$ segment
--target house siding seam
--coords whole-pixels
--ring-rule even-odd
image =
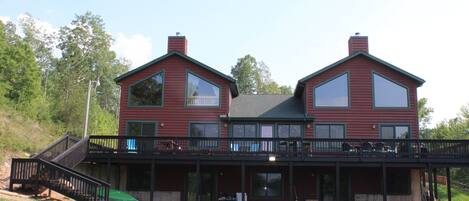
[[[307,114],[315,117],[315,123],[328,122],[338,122],[346,124],[346,132],[348,138],[379,138],[379,125],[395,123],[398,124],[406,124],[410,125],[413,139],[418,137],[417,95],[417,88],[418,84],[413,80],[370,59],[361,56],[352,59],[334,68],[328,70],[305,82],[306,107]],[[349,88],[350,104],[348,108],[313,108],[313,87],[343,72],[349,72]],[[409,107],[402,109],[391,109],[373,108],[372,81],[372,72],[376,72],[408,87],[409,97]],[[312,137],[314,133],[313,126],[306,130],[305,136]],[[371,127],[376,124],[375,130]]]
[[[227,130],[219,119],[220,115],[228,113],[230,98],[230,93],[229,82],[219,76],[199,67],[188,61],[178,56],[172,56],[125,79],[120,82],[121,90],[119,128],[119,135],[125,135],[126,128],[125,127],[127,121],[156,121],[160,124],[157,126],[158,136],[188,136],[190,122],[201,121],[212,121],[220,122],[220,137],[227,137]],[[128,87],[137,81],[159,71],[164,71],[164,93],[163,101],[164,103],[162,107],[128,107]],[[220,86],[220,107],[211,108],[203,107],[185,107],[185,94],[186,74],[188,70],[201,76]],[[163,123],[163,128],[159,125]]]

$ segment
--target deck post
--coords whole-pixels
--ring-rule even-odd
[[[335,166],[336,170],[336,176],[335,174],[336,178],[334,179],[336,179],[335,183],[336,189],[335,188],[336,192],[336,201],[341,201],[340,194],[341,190],[340,192],[340,163],[338,162],[337,161]]]
[[[200,184],[201,186],[200,170],[200,163],[198,159],[196,162],[196,185],[197,183],[196,192],[197,190],[196,196],[196,200],[199,201],[200,201],[200,193],[201,189]]]
[[[447,187],[447,200],[450,201],[451,201],[452,197],[451,192],[451,178],[450,169],[448,166],[446,169]]]
[[[434,196],[437,201],[439,197],[438,194],[438,186],[437,173],[437,169],[435,168],[433,169],[433,173],[434,189]]]
[[[243,160],[241,163],[241,185],[242,201],[246,200],[245,199],[245,163]]]
[[[151,164],[151,170],[150,179],[151,177],[150,184],[150,201],[153,201],[154,199],[155,182],[155,159],[152,159]]]
[[[427,173],[429,185],[429,186],[428,190],[429,188],[430,200],[432,201],[434,200],[433,187],[433,183],[432,170],[430,166],[431,165],[427,165]]]
[[[383,198],[382,199],[383,201],[387,201],[387,175],[385,163],[382,163],[382,181],[381,179],[382,185],[382,194]]]
[[[289,164],[289,199],[290,201],[294,201],[293,188],[293,166],[291,161]]]
[[[106,178],[107,176],[106,181],[109,183],[111,183],[110,179],[111,175],[111,160],[109,157],[107,160],[107,169]]]

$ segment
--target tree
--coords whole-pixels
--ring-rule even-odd
[[[44,30],[37,26],[35,20],[30,14],[26,14],[26,16],[20,19],[20,23],[22,30],[24,34],[23,40],[32,48],[35,54],[36,62],[39,66],[41,70],[42,74],[42,79],[41,83],[43,95],[45,99],[47,96],[48,80],[50,71],[54,69],[54,63],[56,63],[56,59],[54,57],[52,52],[54,43],[56,39],[55,33],[48,33]]]
[[[451,119],[447,121],[443,121],[437,124],[437,125],[432,131],[432,138],[439,139],[469,139],[469,135],[468,131],[469,127],[469,104],[462,107],[461,106],[460,112],[457,117]]]
[[[256,86],[259,79],[259,75],[258,70],[257,63],[255,58],[248,54],[242,58],[239,58],[237,64],[231,68],[231,73],[233,76],[237,81],[238,89],[241,94],[255,94],[257,86]]]
[[[423,138],[430,138],[431,132],[430,128],[429,130],[428,127],[429,122],[430,124],[431,119],[431,115],[434,111],[433,108],[427,106],[428,102],[428,99],[426,98],[420,98],[418,101],[417,106],[418,104],[418,115],[420,131],[420,137]]]
[[[257,62],[255,58],[250,55],[246,55],[245,57],[238,59],[238,63],[234,66],[232,68],[231,72],[234,78],[237,80],[238,88],[241,94],[292,94],[291,87],[287,86],[279,86],[276,82],[272,80],[270,70],[268,66],[262,61]]]
[[[0,89],[4,100],[8,100],[16,109],[21,111],[30,117],[36,118],[38,113],[38,108],[41,105],[39,101],[40,97],[40,70],[35,61],[34,53],[30,46],[19,36],[16,33],[16,26],[10,22],[5,25],[1,22],[0,23]]]
[[[113,79],[128,69],[128,64],[116,58],[116,54],[110,50],[112,39],[110,35],[105,31],[104,22],[100,16],[88,12],[83,15],[77,15],[70,25],[60,28],[59,33],[59,41],[58,46],[63,56],[58,60],[57,65],[51,75],[54,85],[51,95],[57,100],[54,104],[54,119],[63,123],[67,130],[77,134],[82,132],[82,123],[84,113],[87,89],[89,81],[99,81],[100,85],[93,85],[93,95],[91,101],[92,108],[90,116],[90,125],[99,120],[105,118],[107,122],[112,121],[112,124],[106,124],[110,127],[115,128],[117,124],[116,113],[118,109],[118,86],[114,83]],[[98,127],[90,126],[90,133],[94,133]],[[108,130],[100,127],[99,130]],[[110,116],[115,118],[109,120]],[[111,116],[104,113],[111,113]]]

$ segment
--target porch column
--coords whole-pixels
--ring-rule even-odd
[[[336,162],[336,179],[335,183],[336,187],[336,199],[337,201],[341,201],[340,194],[340,163],[338,162]]]
[[[428,178],[429,186],[430,199],[432,201],[434,201],[433,187],[433,183],[432,170],[428,164],[427,171]]]
[[[155,161],[156,160],[152,159],[151,164],[150,185],[150,201],[153,201],[154,199],[155,182]]]
[[[435,168],[433,169],[433,173],[434,189],[434,195],[436,200],[438,200],[439,196],[438,195],[438,188],[437,173],[437,169]]]
[[[291,161],[289,164],[289,196],[290,194],[289,199],[290,201],[294,201],[293,188],[293,166]]]
[[[243,162],[245,161],[241,162],[241,185],[242,201],[246,200],[245,199],[245,191],[246,193],[245,186],[245,162]]]
[[[450,201],[451,201],[452,196],[451,193],[451,180],[450,169],[448,166],[446,169],[447,185],[447,198],[448,196],[447,200]]]
[[[386,201],[387,201],[387,176],[386,167],[384,163],[382,163],[382,181],[381,179],[382,185],[382,193],[383,199],[381,200]]]
[[[200,187],[201,183],[200,172],[200,163],[197,159],[196,164],[196,185],[197,183],[196,192],[197,192],[196,195],[196,200],[199,201],[200,201],[200,193],[201,189]]]
[[[107,176],[106,180],[110,185],[111,181],[110,182],[111,178],[110,180],[111,176],[111,171],[112,173],[111,168],[111,160],[109,157],[107,160],[107,172],[106,176]]]

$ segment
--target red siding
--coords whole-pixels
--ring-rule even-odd
[[[403,75],[365,57],[360,56],[352,59],[313,78],[306,82],[305,88],[306,92],[306,106],[308,114],[315,116],[315,123],[328,122],[344,123],[346,126],[346,137],[353,138],[379,138],[379,125],[383,123],[392,123],[409,124],[414,138],[418,136],[417,98],[416,91],[417,85],[415,81]],[[408,87],[409,91],[409,108],[403,109],[373,109],[372,104],[372,71],[375,71]],[[349,72],[349,93],[351,105],[346,109],[323,109],[313,108],[313,87],[337,75],[347,71]],[[312,125],[311,129],[307,129],[306,136],[312,136],[314,127]],[[371,127],[376,124],[375,130]]]
[[[158,121],[157,130],[157,136],[188,136],[188,127],[190,122],[204,121],[217,122],[220,124],[220,132],[221,136],[227,136],[227,130],[219,120],[219,115],[228,113],[228,107],[230,97],[229,82],[221,77],[195,65],[192,63],[176,55],[168,58],[125,79],[120,83],[121,87],[121,96],[119,126],[119,134],[124,136],[126,129],[126,122],[135,120],[154,121]],[[185,108],[185,93],[186,73],[187,69],[207,79],[216,84],[220,87],[220,92],[221,96],[220,107],[214,108]],[[163,107],[128,107],[128,86],[143,78],[160,71],[164,71],[164,94]],[[164,127],[159,126],[164,122]]]

